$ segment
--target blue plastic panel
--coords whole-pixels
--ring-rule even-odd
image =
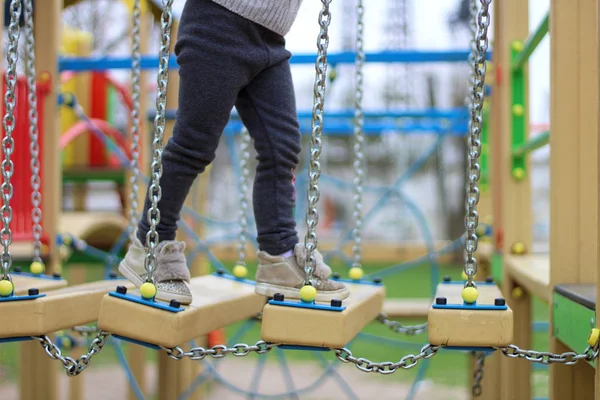
[[[301,301],[283,301],[269,300],[268,304],[279,306],[293,307],[310,309],[328,311],[340,312],[345,310],[346,306],[337,307],[333,307],[329,305],[323,304],[317,304],[313,302],[310,303]]]

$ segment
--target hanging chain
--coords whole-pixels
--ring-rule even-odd
[[[277,346],[276,344],[259,341],[254,345],[249,345],[241,343],[230,347],[219,344],[207,349],[202,347],[196,347],[192,348],[188,351],[184,351],[179,347],[174,347],[170,348],[162,347],[169,357],[176,360],[180,360],[184,358],[188,358],[192,360],[202,360],[207,356],[214,358],[223,358],[230,354],[239,357],[247,356],[251,353],[263,354],[267,353]]]
[[[428,328],[428,324],[424,323],[416,325],[404,325],[397,321],[392,320],[388,318],[387,314],[383,313],[380,313],[377,318],[377,321],[389,327],[392,331],[410,336],[414,336],[426,332]]]
[[[248,206],[248,201],[247,197],[248,189],[248,183],[250,171],[248,166],[249,162],[250,154],[249,148],[250,144],[250,136],[246,128],[243,128],[241,136],[241,148],[239,187],[239,199],[240,203],[239,222],[240,228],[238,250],[239,257],[237,264],[240,265],[245,265],[245,257],[248,222],[247,214]]]
[[[474,379],[472,387],[472,393],[473,397],[479,397],[482,393],[482,385],[481,383],[483,379],[484,369],[485,360],[486,356],[484,352],[476,352],[476,362],[475,369],[473,377]]]
[[[67,375],[72,377],[81,374],[89,365],[93,357],[101,351],[107,340],[110,335],[106,332],[101,331],[92,342],[89,347],[88,353],[82,355],[77,359],[67,356],[63,356],[59,347],[47,336],[42,336],[32,337],[37,340],[38,340],[46,352],[52,359],[60,361],[66,371]]]
[[[480,0],[481,7],[475,15],[474,6],[471,10],[472,18],[476,15],[477,21],[476,36],[473,37],[471,67],[473,76],[470,91],[470,114],[468,146],[468,169],[467,173],[468,181],[465,223],[466,228],[465,255],[464,271],[468,278],[465,286],[475,286],[473,280],[477,270],[477,262],[475,256],[478,244],[476,231],[478,224],[478,218],[477,205],[479,201],[479,193],[478,182],[480,175],[479,157],[481,153],[481,145],[482,113],[484,98],[484,89],[486,69],[486,57],[488,46],[488,29],[490,22],[489,6],[492,0]]]
[[[3,279],[10,280],[9,272],[12,265],[12,256],[9,249],[12,242],[12,232],[10,226],[12,219],[12,208],[10,204],[13,194],[13,187],[11,181],[14,170],[14,165],[11,159],[15,144],[12,136],[15,126],[14,112],[16,101],[16,91],[18,52],[17,52],[20,31],[19,26],[19,21],[21,13],[21,0],[12,0],[10,7],[10,23],[8,29],[8,44],[7,59],[6,82],[6,91],[4,99],[6,112],[3,121],[3,125],[5,136],[2,141],[2,149],[3,153],[2,170],[3,182],[1,188],[2,192],[3,204],[1,210],[3,227],[0,233],[3,247],[2,261]]]
[[[397,362],[383,362],[379,363],[373,362],[365,358],[358,358],[353,356],[351,351],[345,348],[339,349],[334,349],[337,358],[341,361],[347,363],[352,363],[360,370],[364,372],[372,373],[372,372],[386,375],[394,373],[397,369],[410,369],[416,366],[419,360],[424,359],[428,359],[437,354],[439,347],[428,344],[421,348],[421,352],[416,355],[409,354],[403,357]]]
[[[159,236],[156,228],[160,221],[160,211],[158,208],[158,204],[162,196],[160,181],[162,174],[162,158],[165,122],[166,106],[168,82],[168,65],[170,54],[170,45],[171,41],[170,32],[172,24],[172,6],[173,0],[163,0],[163,11],[161,17],[161,38],[159,58],[159,65],[157,77],[157,84],[158,90],[156,100],[156,115],[154,121],[154,136],[152,146],[153,158],[151,168],[152,176],[148,195],[151,202],[151,206],[147,214],[147,218],[150,228],[146,236],[146,258],[145,267],[147,274],[147,281],[154,283],[155,258],[154,251],[159,242]]]
[[[318,54],[316,59],[315,68],[314,96],[312,118],[312,133],[310,153],[310,160],[308,173],[309,177],[309,184],[307,196],[308,200],[308,206],[306,216],[307,230],[305,238],[305,245],[307,252],[305,263],[305,285],[312,285],[315,262],[314,252],[317,247],[317,238],[316,229],[319,217],[317,205],[320,195],[318,183],[321,172],[320,156],[322,149],[321,133],[322,133],[327,71],[327,51],[329,43],[328,29],[331,19],[329,8],[331,0],[322,0],[322,9],[319,14],[319,22],[320,30],[317,41]]]
[[[131,184],[130,199],[129,222],[129,233],[132,240],[138,224],[138,193],[139,189],[138,185],[140,174],[139,164],[140,148],[140,114],[141,82],[141,11],[140,0],[135,0],[133,5],[132,22],[132,95],[131,128],[131,160],[130,164],[131,170],[130,182]]]
[[[42,262],[42,245],[41,241],[42,231],[41,221],[42,217],[41,202],[42,198],[40,190],[41,186],[39,152],[40,154],[38,124],[36,75],[35,64],[35,46],[33,16],[33,7],[32,0],[24,0],[25,28],[25,43],[26,47],[25,52],[28,94],[30,149],[31,185],[32,189],[31,200],[32,204],[33,240],[33,261]]]
[[[364,156],[363,152],[364,142],[364,134],[363,129],[364,123],[363,106],[363,70],[365,58],[364,47],[364,13],[363,0],[358,0],[357,9],[356,57],[355,64],[356,93],[355,98],[355,116],[354,135],[355,139],[354,150],[355,155],[354,166],[354,183],[355,187],[354,196],[354,209],[353,218],[355,222],[355,227],[353,231],[354,243],[353,250],[353,267],[357,267],[362,268],[361,259],[362,254],[361,247],[361,234],[363,222],[362,217],[362,201],[364,165]]]
[[[540,352],[533,350],[527,350],[521,349],[517,346],[512,344],[505,347],[496,348],[499,350],[506,356],[512,358],[524,358],[529,361],[542,364],[554,364],[573,365],[581,360],[592,361],[598,357],[598,345],[594,346],[589,346],[581,353],[570,352],[560,353]]]

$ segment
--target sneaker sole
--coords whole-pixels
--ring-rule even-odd
[[[283,294],[285,298],[292,299],[300,299],[300,289],[280,286],[264,283],[256,283],[255,289],[255,293],[267,297],[274,297],[275,294],[279,293]],[[336,291],[322,292],[324,291],[317,291],[317,295],[315,301],[320,302],[329,302],[334,299],[343,300],[347,298],[350,294],[349,290],[346,287]]]
[[[183,295],[164,291],[157,289],[157,293],[155,297],[157,299],[168,303],[172,300],[177,300],[180,304],[185,305],[189,305],[192,301],[192,297],[187,295]],[[121,274],[132,283],[138,290],[145,281],[132,269],[123,261],[119,265],[118,269]]]

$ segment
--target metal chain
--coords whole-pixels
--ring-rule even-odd
[[[132,240],[138,224],[138,193],[139,189],[138,184],[140,176],[139,162],[140,150],[140,109],[141,87],[141,11],[140,0],[135,0],[133,5],[132,22],[132,97],[131,124],[131,159],[130,166],[132,172],[130,178],[131,187],[130,196],[129,225],[129,233]]]
[[[192,348],[188,351],[184,351],[179,347],[168,348],[162,347],[169,357],[176,360],[180,360],[184,358],[188,358],[192,360],[201,360],[208,356],[215,358],[223,358],[230,354],[239,357],[247,356],[251,353],[263,354],[267,353],[277,346],[276,344],[259,341],[254,345],[249,345],[242,343],[237,344],[231,347],[220,344],[210,348],[196,347]]]
[[[77,359],[67,356],[63,356],[58,346],[47,336],[37,336],[32,338],[38,340],[48,355],[53,359],[61,362],[68,376],[76,376],[82,373],[89,365],[92,358],[101,351],[107,340],[110,335],[108,332],[101,331],[92,342],[89,347],[88,353],[82,355]]]
[[[12,243],[12,232],[10,226],[12,219],[12,208],[10,204],[13,194],[13,187],[11,181],[14,170],[14,165],[10,157],[14,151],[14,140],[12,136],[15,126],[14,112],[16,101],[16,92],[15,88],[17,79],[18,46],[20,30],[19,27],[19,21],[21,13],[21,0],[12,0],[10,7],[10,23],[8,29],[8,44],[7,59],[6,82],[6,90],[4,99],[5,107],[5,115],[3,119],[3,127],[5,132],[5,136],[2,141],[3,160],[2,161],[2,170],[3,182],[1,186],[3,202],[1,209],[3,227],[0,233],[3,249],[2,260],[3,279],[10,280],[9,272],[12,265],[12,256],[10,252],[10,246]]]
[[[540,352],[533,350],[527,350],[521,349],[517,346],[512,344],[505,347],[500,347],[496,349],[500,350],[506,356],[512,358],[524,358],[529,361],[542,364],[554,364],[573,365],[581,360],[592,361],[598,357],[598,345],[594,346],[589,346],[581,353],[569,352],[561,353],[561,354],[546,352]]]
[[[484,352],[475,352],[476,358],[476,362],[474,374],[474,381],[472,387],[472,393],[473,397],[479,397],[482,393],[482,385],[481,383],[483,379],[484,373],[484,367],[486,355]]]
[[[436,355],[438,350],[441,347],[426,344],[417,355],[410,354],[403,357],[397,362],[383,362],[379,363],[373,362],[365,358],[358,358],[353,356],[351,351],[345,348],[339,349],[334,349],[337,358],[343,362],[352,363],[361,371],[370,373],[373,372],[383,374],[385,375],[394,373],[397,369],[409,369],[415,367],[420,359],[428,359]]]
[[[40,190],[41,186],[39,152],[40,154],[38,123],[36,75],[35,64],[35,46],[33,16],[33,4],[32,0],[24,0],[25,28],[25,51],[28,94],[30,149],[31,185],[32,189],[31,200],[32,204],[33,240],[33,261],[42,262],[42,245],[41,241],[42,231],[41,221],[42,217],[41,203],[42,197]]]
[[[306,274],[305,285],[312,285],[315,262],[314,252],[317,247],[317,238],[316,229],[319,217],[317,206],[320,195],[318,183],[321,172],[320,158],[322,147],[321,134],[322,134],[327,72],[327,51],[329,43],[328,29],[331,19],[329,8],[331,0],[321,0],[322,8],[319,14],[319,22],[320,30],[317,41],[318,52],[315,64],[315,75],[312,120],[312,132],[309,169],[308,168],[309,184],[307,196],[308,206],[306,215],[307,231],[305,237],[306,257],[304,269]]]
[[[468,181],[465,222],[466,231],[465,250],[465,260],[464,271],[467,276],[466,286],[475,286],[473,280],[477,270],[477,262],[475,256],[478,244],[478,240],[476,232],[479,217],[477,210],[477,205],[479,201],[479,193],[478,183],[480,175],[479,157],[481,153],[481,143],[482,113],[484,98],[484,89],[486,69],[486,57],[488,46],[488,29],[490,22],[489,6],[492,0],[480,0],[481,6],[477,14],[477,33],[471,50],[472,54],[471,66],[473,76],[471,84],[470,101],[471,99],[468,146],[468,170],[467,175]],[[474,16],[474,8],[471,15]]]
[[[353,218],[355,222],[355,226],[353,230],[354,244],[352,251],[353,253],[353,267],[362,268],[361,259],[362,255],[361,246],[361,235],[363,222],[362,217],[362,208],[363,176],[364,156],[363,152],[364,142],[364,135],[363,128],[364,124],[363,105],[363,70],[365,58],[364,47],[364,13],[363,0],[358,0],[357,7],[356,57],[355,64],[356,93],[355,98],[355,116],[354,135],[355,139],[354,150],[355,155],[354,166],[354,209]]]
[[[170,45],[171,41],[170,32],[172,24],[172,6],[173,0],[163,0],[163,11],[161,17],[161,38],[157,79],[156,115],[154,121],[154,136],[152,146],[153,158],[151,166],[152,175],[148,195],[151,202],[151,206],[148,211],[147,218],[150,228],[146,236],[146,252],[145,269],[147,273],[146,281],[154,283],[155,258],[154,251],[159,242],[159,236],[156,228],[160,221],[160,211],[157,206],[162,196],[160,184],[160,179],[162,175],[162,158],[166,110],[166,106],[168,82],[168,65],[170,54]]]
[[[426,332],[428,328],[428,324],[426,323],[415,325],[404,325],[397,321],[390,320],[385,312],[378,315],[377,320],[391,329],[392,331],[410,336],[414,336]]]
[[[248,202],[247,196],[248,190],[248,183],[250,172],[248,167],[250,155],[249,147],[250,145],[250,136],[246,128],[243,128],[241,136],[241,147],[239,187],[239,198],[240,204],[239,219],[240,231],[239,235],[238,252],[239,256],[237,264],[240,265],[245,265],[245,256],[248,225],[248,216],[247,218]]]

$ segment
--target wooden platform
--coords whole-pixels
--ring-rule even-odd
[[[267,299],[254,293],[254,285],[226,278],[211,275],[207,275],[191,279],[191,289],[193,296],[193,303],[183,311],[176,313],[106,295],[103,299],[98,324],[101,329],[134,340],[167,347],[172,347],[183,344],[191,340],[232,323],[254,316],[260,312]],[[127,293],[139,296],[139,292],[132,291]]]
[[[570,300],[591,310],[596,310],[596,303],[597,293],[595,284],[562,284],[555,286],[554,291]]]
[[[530,254],[526,255],[506,255],[504,259],[504,264],[507,272],[513,280],[532,294],[547,302],[551,298],[550,275],[549,266],[550,268],[550,260],[548,254]]]
[[[5,338],[42,335],[92,322],[98,318],[102,297],[109,291],[114,289],[117,284],[130,285],[125,280],[109,280],[73,286],[49,292],[43,297],[31,300],[0,302],[0,312],[4,321],[0,326],[0,338]]]
[[[41,293],[65,287],[69,284],[65,279],[54,279],[38,278],[31,276],[27,276],[15,274],[10,274],[15,288],[15,295],[26,295],[29,289],[37,288]]]
[[[471,307],[466,307],[454,309],[446,308],[436,308],[432,305],[429,312],[428,321],[428,328],[429,342],[433,345],[468,347],[487,347],[504,346],[511,343],[513,335],[513,317],[512,310],[508,307],[504,310],[491,310],[475,309]],[[440,283],[437,288],[436,297],[447,298],[447,305],[456,305],[460,307],[464,304],[461,295],[463,283]],[[494,306],[495,299],[503,297],[498,287],[494,284],[488,284],[478,283],[479,297],[477,301],[477,306],[482,307]]]
[[[262,320],[261,335],[263,340],[280,344],[316,347],[335,348],[344,347],[370,322],[382,311],[383,303],[385,296],[385,287],[363,284],[347,284],[351,292],[351,296],[343,301],[346,309],[340,312],[291,307],[268,304],[264,307]]]
[[[396,318],[401,317],[427,317],[432,301],[429,299],[411,299],[389,298],[384,300],[383,308],[383,312],[388,315],[388,317]]]

